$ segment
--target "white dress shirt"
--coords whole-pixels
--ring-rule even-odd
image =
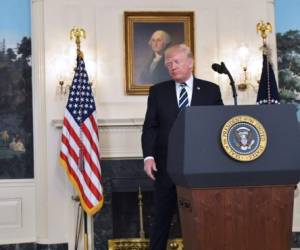
[[[185,80],[186,85],[185,89],[186,89],[188,96],[188,106],[191,106],[191,102],[193,89],[193,82],[194,78],[192,74],[189,79],[186,82]],[[179,98],[182,87],[179,85],[183,83],[182,82],[178,83],[180,82],[175,82],[176,86],[176,93],[178,105],[179,105]]]

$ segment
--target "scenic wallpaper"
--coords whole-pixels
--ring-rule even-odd
[[[286,103],[292,103],[296,104],[299,111],[300,97],[300,28],[299,5],[299,0],[276,0],[276,28],[277,46],[278,68],[278,82],[280,90],[281,102]],[[298,115],[298,119],[300,122],[300,115]]]
[[[31,55],[31,25],[30,0],[3,0],[1,4],[2,13],[0,19],[0,179],[10,179],[33,178],[33,139],[32,106],[32,78]]]

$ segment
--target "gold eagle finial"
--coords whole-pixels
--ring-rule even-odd
[[[77,46],[77,54],[81,57],[83,57],[83,54],[80,49],[80,41],[81,43],[80,39],[83,38],[85,39],[86,38],[86,34],[85,30],[81,28],[73,27],[70,32],[70,39],[73,40],[71,39],[75,38],[75,42]]]
[[[257,23],[256,28],[258,34],[259,32],[263,40],[264,45],[266,43],[266,39],[268,35],[268,34],[272,32],[272,27],[271,23],[267,22],[268,23],[264,23],[263,21],[259,21],[261,22]]]

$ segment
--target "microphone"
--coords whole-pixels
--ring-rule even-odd
[[[225,62],[221,62],[221,64],[217,64],[217,63],[212,64],[212,66],[211,66],[213,70],[220,74],[228,74],[229,72],[224,63]]]
[[[237,95],[234,81],[229,71],[226,67],[224,63],[225,62],[221,62],[221,64],[217,64],[217,63],[212,64],[212,66],[211,66],[213,70],[220,74],[224,74],[228,75],[228,76],[230,80],[230,84],[232,88],[232,91],[234,100],[234,104],[237,105]]]

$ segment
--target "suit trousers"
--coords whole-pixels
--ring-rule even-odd
[[[150,250],[166,250],[170,227],[173,216],[177,208],[177,198],[176,187],[175,185],[169,186],[165,186],[155,182],[154,191],[154,218],[150,233]]]

